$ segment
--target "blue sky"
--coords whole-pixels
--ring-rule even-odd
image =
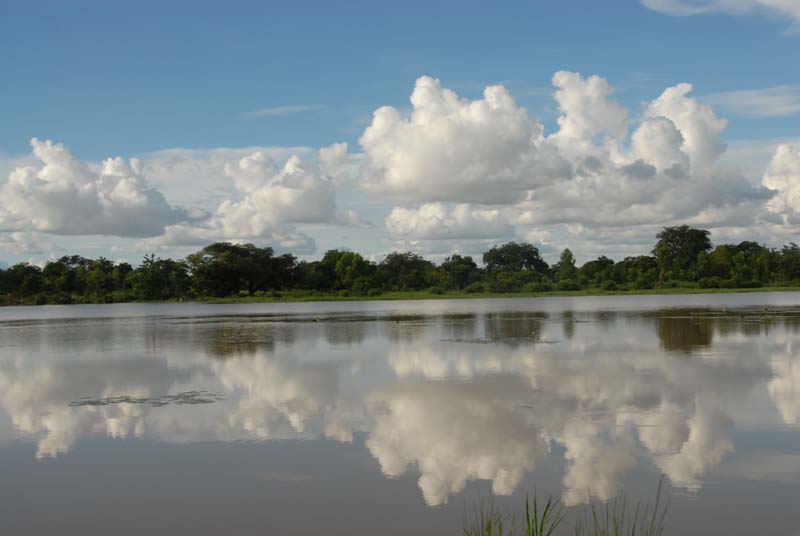
[[[719,135],[732,148],[747,146],[752,152],[726,153],[751,181],[762,180],[751,171],[768,164],[776,140],[800,138],[800,34],[796,31],[800,6],[773,9],[774,1],[649,0],[650,8],[637,1],[417,2],[153,2],[5,1],[0,22],[0,118],[1,182],[31,151],[31,137],[65,144],[77,159],[94,164],[109,156],[135,157],[174,148],[306,147],[315,149],[346,141],[353,163],[364,157],[358,141],[376,109],[387,104],[410,114],[409,96],[418,77],[429,74],[465,99],[480,99],[485,85],[501,83],[548,135],[559,130],[555,119],[562,114],[553,98],[552,74],[562,70],[603,77],[615,90],[612,98],[628,109],[632,129],[647,105],[666,88],[686,81],[694,85],[693,97],[708,103],[729,123]],[[65,247],[136,260],[143,246],[131,236],[98,225],[97,231],[43,226],[15,218],[0,231],[17,233],[0,256],[8,260],[47,258]],[[337,246],[360,248],[358,242],[377,255],[393,248],[399,236],[387,237],[383,219],[392,208],[409,200],[363,193],[354,181],[335,185],[337,200],[350,199],[353,207],[369,213],[372,230],[334,230],[321,219],[287,218],[316,242],[316,249]],[[186,207],[203,202],[180,198],[180,187],[170,188],[168,175],[144,180],[168,192],[167,203]],[[213,213],[220,189],[207,183],[200,168],[195,186],[210,191],[205,210]],[[516,221],[508,238],[535,236],[552,222],[523,227]],[[456,233],[449,244],[419,251],[443,252],[475,238]],[[269,242],[275,235],[257,234],[215,237]],[[567,241],[563,229],[548,237],[554,251]],[[415,208],[429,202],[458,202],[437,196],[410,200]],[[764,231],[764,240],[780,241],[782,234]],[[720,226],[720,236],[735,235],[732,226]],[[476,199],[477,210],[496,206]],[[27,233],[28,245],[19,247],[20,233]],[[176,245],[164,248],[165,253],[181,254]],[[635,240],[619,254],[638,248]],[[727,4],[751,5],[743,11]]]

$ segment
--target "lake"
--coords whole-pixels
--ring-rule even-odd
[[[669,499],[668,535],[798,534],[800,489],[800,293],[750,293],[739,294],[280,304],[138,304],[83,306],[11,307],[0,309],[0,516],[3,534],[346,535],[459,535],[464,513],[494,492],[499,507],[520,509],[527,493],[560,498],[572,511],[623,494],[630,500],[652,498],[662,474]]]

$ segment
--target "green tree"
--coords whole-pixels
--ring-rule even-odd
[[[112,277],[114,282],[114,286],[115,290],[127,290],[127,277],[133,270],[132,266],[126,262],[122,262],[115,266],[114,270],[112,272]]]
[[[13,265],[5,271],[5,283],[8,293],[21,297],[28,297],[42,292],[43,286],[42,269],[37,266],[24,262]]]
[[[483,254],[483,261],[486,267],[489,272],[497,271],[516,272],[524,270],[530,270],[543,275],[547,273],[548,269],[548,265],[541,257],[539,250],[531,244],[525,243],[510,242],[499,246],[495,246]]]
[[[370,276],[374,270],[373,264],[364,259],[360,254],[349,251],[333,250],[328,250],[320,261],[315,265],[316,279],[316,288],[323,290],[334,290],[351,289],[356,280]]]
[[[385,288],[399,291],[424,289],[431,286],[434,264],[414,253],[408,252],[404,253],[394,252],[388,255],[378,266],[376,275]]]
[[[618,284],[622,284],[634,289],[647,289],[654,288],[657,283],[659,271],[658,264],[654,256],[644,256],[627,257],[614,265],[614,271],[613,281]]]
[[[366,276],[370,273],[371,269],[370,263],[357,253],[346,251],[341,254],[335,264],[334,269],[340,287],[349,289],[353,287],[354,282],[358,279]]]
[[[783,283],[793,283],[800,282],[800,246],[792,241],[790,244],[783,246],[778,256],[777,263],[777,271],[776,275],[778,280]]]
[[[553,267],[557,280],[562,281],[573,281],[577,279],[577,270],[573,254],[570,249],[566,248],[561,254],[559,262]]]
[[[686,280],[692,280],[697,278],[697,260],[700,253],[709,251],[712,247],[707,230],[697,229],[684,225],[673,227],[666,227],[657,235],[658,241],[653,250],[659,269],[659,282],[667,279]]]
[[[605,256],[600,256],[599,258],[585,263],[578,269],[578,277],[583,285],[599,286],[605,281],[615,280],[614,266],[615,264],[613,260]]]
[[[259,248],[252,244],[235,244],[223,242],[209,245],[198,252],[188,256],[187,261],[197,290],[202,294],[217,296],[225,296],[238,294],[240,290],[246,290],[250,296],[260,290],[287,288],[293,283],[296,258],[289,254],[276,257],[271,247]]]
[[[480,278],[480,270],[471,256],[462,256],[457,254],[453,254],[445,259],[440,265],[437,270],[440,285],[445,288],[456,289],[463,289]]]
[[[90,294],[99,297],[105,296],[111,293],[114,289],[114,276],[113,278],[114,263],[107,259],[101,257],[88,265],[86,273],[86,291]]]
[[[57,260],[48,262],[43,269],[43,282],[46,292],[53,294],[70,295],[74,294],[81,295],[85,293],[88,267],[95,261],[76,255],[70,256],[63,256]]]
[[[127,274],[125,285],[130,287],[135,298],[143,300],[157,300],[176,299],[186,296],[191,284],[187,263],[168,259],[160,259],[151,254],[145,256],[141,266]]]
[[[61,260],[47,262],[42,272],[43,280],[43,284],[46,291],[51,294],[71,294],[75,289],[75,271],[69,267],[66,263]]]

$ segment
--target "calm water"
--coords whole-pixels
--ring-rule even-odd
[[[76,306],[0,309],[0,517],[3,534],[192,534],[325,535],[459,534],[465,508],[494,491],[501,505],[519,506],[529,490],[555,495],[577,509],[589,499],[604,500],[622,492],[634,498],[651,496],[663,472],[670,497],[670,535],[800,534],[800,293],[763,294],[301,304]]]

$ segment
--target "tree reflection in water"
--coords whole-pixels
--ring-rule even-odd
[[[613,497],[631,473],[663,472],[673,486],[695,492],[736,448],[733,431],[753,417],[738,411],[746,397],[768,396],[769,405],[751,408],[761,426],[800,423],[800,314],[784,311],[702,309],[647,313],[567,310],[560,313],[516,311],[445,315],[378,314],[374,315],[206,317],[153,321],[117,320],[106,324],[119,343],[108,353],[109,337],[75,336],[96,333],[99,325],[74,322],[69,345],[62,345],[63,330],[52,330],[48,322],[4,327],[7,343],[0,350],[0,411],[6,414],[15,434],[37,443],[37,458],[68,454],[82,436],[143,437],[165,442],[328,439],[345,443],[362,441],[387,476],[415,471],[426,504],[442,504],[473,480],[488,480],[495,494],[512,494],[526,475],[544,465],[561,468],[562,499],[569,505]],[[213,404],[134,404],[117,397],[146,400],[195,391],[221,394]],[[69,405],[82,398],[117,401],[112,404]],[[675,359],[673,352],[685,354],[689,359]],[[34,335],[36,346],[25,344]]]

